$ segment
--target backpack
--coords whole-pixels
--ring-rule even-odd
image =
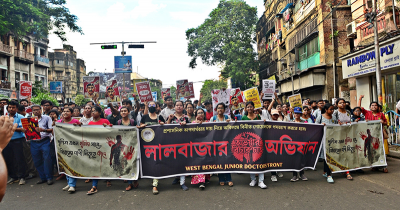
[[[130,126],[135,126],[136,124],[134,120],[132,119],[130,119]],[[118,119],[117,125],[122,125],[122,119],[120,119],[119,121]]]

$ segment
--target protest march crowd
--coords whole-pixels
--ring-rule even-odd
[[[142,103],[135,97],[133,105],[131,100],[126,99],[120,103],[110,103],[106,109],[92,101],[81,107],[71,102],[56,107],[51,101],[44,100],[39,104],[33,104],[27,100],[19,100],[0,99],[0,115],[7,115],[13,118],[14,122],[18,125],[7,146],[1,148],[8,171],[8,184],[18,183],[22,185],[38,175],[41,179],[35,184],[44,184],[53,185],[53,179],[58,181],[66,178],[67,184],[62,190],[72,193],[76,191],[77,179],[58,173],[56,153],[53,129],[56,122],[72,124],[76,126],[87,125],[101,125],[105,127],[114,125],[133,126],[143,128],[149,125],[179,124],[183,126],[192,123],[221,122],[255,120],[293,122],[299,123],[332,124],[342,125],[354,122],[380,120],[383,126],[387,126],[387,120],[382,110],[382,106],[376,102],[371,102],[368,108],[361,107],[362,95],[358,101],[358,106],[351,108],[349,102],[339,97],[333,105],[326,100],[318,100],[302,99],[302,106],[291,107],[289,103],[282,103],[276,94],[272,100],[262,100],[262,109],[256,109],[252,101],[245,102],[242,108],[232,109],[232,105],[227,106],[223,103],[218,103],[215,108],[210,101],[201,102],[202,94],[199,100],[193,101],[189,100],[183,101],[178,99],[174,102],[171,96],[164,96],[164,105],[153,101]],[[40,139],[27,141],[25,137],[26,130],[22,126],[21,119],[33,117],[38,117],[38,126],[35,131],[40,132]],[[191,184],[196,186],[203,190],[210,180],[210,174],[197,174],[191,176]],[[250,174],[250,187],[257,186],[263,189],[267,188],[264,182],[264,173]],[[324,171],[323,175],[329,184],[334,182],[331,172],[321,151],[319,160],[324,162]],[[230,173],[218,174],[219,180],[219,185],[233,186],[233,181]],[[289,181],[294,182],[299,180],[308,181],[303,169],[299,172],[293,172],[293,176]],[[92,182],[92,186],[87,195],[98,193],[98,179],[88,179],[86,183]],[[172,184],[179,184],[184,191],[188,190],[185,181],[185,176],[181,176],[174,179]],[[140,180],[126,180],[127,185],[126,192],[138,187]],[[271,172],[271,181],[276,182],[284,176],[281,172]],[[158,194],[158,179],[153,179],[152,186],[153,194]],[[388,173],[387,167],[373,167],[372,170]],[[352,174],[348,171],[342,174],[349,180],[353,180]],[[384,136],[386,155],[388,152],[387,140]],[[111,180],[106,180],[107,186],[111,186]],[[31,113],[26,113],[27,107],[31,108]],[[357,173],[365,173],[360,168]],[[397,114],[400,108],[398,104]],[[226,112],[228,108],[230,112]]]

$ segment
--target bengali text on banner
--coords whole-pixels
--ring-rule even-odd
[[[316,163],[324,133],[324,129],[322,125],[264,121],[243,122],[190,124],[184,126],[176,125],[163,125],[149,126],[140,130],[139,136],[141,147],[141,174],[143,178],[165,178],[183,175],[218,173],[251,173],[273,171],[297,171],[307,168],[314,168]]]

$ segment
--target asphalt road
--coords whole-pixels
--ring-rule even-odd
[[[112,182],[112,186],[107,188],[105,182],[99,182],[98,193],[89,196],[85,194],[91,187],[91,183],[87,184],[82,180],[78,180],[76,193],[72,194],[62,191],[62,187],[66,186],[66,180],[56,181],[51,187],[46,184],[36,185],[37,178],[33,180],[27,180],[27,184],[22,186],[16,184],[8,185],[6,194],[1,204],[0,208],[9,210],[16,209],[268,209],[348,209],[352,210],[359,209],[399,209],[400,184],[399,180],[400,174],[400,159],[388,158],[389,173],[375,172],[366,169],[364,174],[353,173],[354,181],[348,181],[342,174],[334,174],[335,184],[329,184],[322,175],[323,165],[318,162],[317,171],[308,170],[304,173],[310,181],[289,182],[292,172],[285,172],[283,178],[278,178],[278,182],[272,183],[270,179],[270,173],[267,173],[265,183],[269,189],[263,189],[248,186],[250,179],[248,174],[233,174],[232,178],[234,183],[234,187],[218,186],[218,176],[213,176],[210,183],[203,192],[195,186],[190,184],[190,178],[185,179],[190,191],[183,191],[176,185],[171,185],[172,179],[159,180],[159,195],[152,195],[151,179],[141,179],[139,188],[131,191],[125,191],[126,184],[119,180]]]

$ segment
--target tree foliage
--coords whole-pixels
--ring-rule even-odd
[[[35,104],[39,104],[40,105],[42,100],[47,100],[51,101],[54,105],[59,106],[59,104],[57,100],[48,93],[40,93],[34,97],[31,98],[31,102]]]
[[[75,98],[75,104],[79,106],[83,106],[84,105],[91,100],[87,98],[86,98],[82,95],[77,95]]]
[[[38,96],[41,93],[50,93],[45,89],[43,87],[43,85],[41,81],[35,81],[32,86],[32,97]]]
[[[77,32],[83,34],[82,30],[76,23],[78,19],[75,15],[71,14],[68,8],[65,8],[66,0],[0,0],[0,36],[10,32],[19,39],[28,34],[36,36],[38,38],[42,38],[47,37],[50,31],[58,36],[63,41],[67,41],[65,29],[67,28],[73,32]]]
[[[211,91],[215,89],[218,89],[227,88],[227,84],[226,81],[222,80],[206,80],[203,85],[200,91],[203,97],[202,98],[201,103],[202,103],[207,100],[211,101],[212,100]]]
[[[189,65],[190,68],[195,68],[197,65],[197,58],[200,58],[203,63],[207,65],[212,65],[223,64],[223,68],[220,74],[225,78],[231,78],[238,82],[245,83],[252,81],[251,72],[258,70],[258,64],[256,60],[257,53],[253,47],[256,29],[257,17],[257,11],[256,7],[252,7],[242,0],[221,0],[217,8],[213,9],[208,18],[199,27],[186,30],[186,39],[189,41],[187,50],[188,54],[192,59]]]

